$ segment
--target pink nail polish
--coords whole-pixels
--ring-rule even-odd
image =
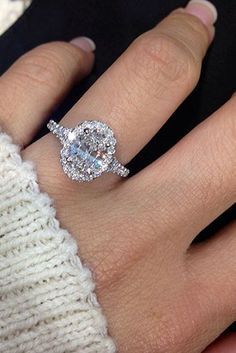
[[[217,20],[218,14],[215,6],[210,2],[206,0],[191,0],[187,5],[185,9],[186,12],[197,17],[208,27],[214,25],[214,24]]]
[[[93,40],[87,37],[83,37],[78,37],[71,40],[70,43],[72,43],[74,45],[87,52],[90,52],[95,51],[96,47],[96,46]]]

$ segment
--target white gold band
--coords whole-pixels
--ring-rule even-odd
[[[110,166],[109,167],[109,171],[122,177],[127,177],[129,173],[129,169],[124,166],[114,157],[114,158]]]

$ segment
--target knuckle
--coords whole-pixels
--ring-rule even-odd
[[[186,13],[182,13],[174,12],[172,15],[174,21],[178,22],[178,24],[182,24],[182,26],[187,33],[188,37],[186,36],[185,38],[191,41],[195,39],[194,44],[195,46],[197,42],[197,44],[207,46],[209,42],[208,30],[207,29],[205,25],[195,16],[190,15]],[[174,27],[177,29],[178,27],[179,26]]]
[[[55,53],[51,51],[46,48],[41,48],[41,51],[34,55],[27,58],[25,63],[27,67],[27,72],[31,80],[41,83],[48,86],[56,85],[60,82],[64,83],[65,79],[65,73],[63,69],[63,66],[59,58],[55,54]]]
[[[209,44],[209,35],[208,30],[204,24],[195,16],[190,15],[186,13],[181,13],[177,10],[172,13],[168,18],[165,24],[165,32],[169,34],[172,37],[184,44],[194,57],[197,60],[202,60],[203,56],[204,56],[206,51]]]
[[[199,62],[195,58],[192,53],[182,42],[171,36],[161,33],[157,34],[150,32],[140,36],[134,43],[135,62],[138,67],[143,66],[146,71],[151,75],[148,76],[153,77],[153,74],[162,75],[165,80],[169,83],[177,81],[180,84],[192,85],[199,78],[200,68]]]
[[[42,85],[54,90],[58,85],[62,85],[66,83],[69,71],[69,67],[67,68],[66,62],[65,58],[72,57],[72,54],[66,43],[51,43],[49,44],[43,44],[21,58],[22,61],[17,73],[21,76],[27,77],[31,82]]]

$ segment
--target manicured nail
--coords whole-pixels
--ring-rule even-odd
[[[87,52],[90,52],[95,51],[96,47],[96,46],[93,40],[87,37],[83,36],[84,37],[78,37],[71,40],[70,43],[72,43],[74,45]]]
[[[218,15],[216,7],[210,2],[206,0],[191,0],[187,5],[185,9],[186,12],[199,18],[203,23],[204,24],[209,27],[213,25],[217,20]]]

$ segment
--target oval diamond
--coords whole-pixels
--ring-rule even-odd
[[[108,169],[109,165],[112,161],[115,150],[116,140],[111,129],[104,123],[97,121],[85,121],[76,128],[69,132],[68,137],[64,144],[63,148],[61,151],[61,159],[63,168],[66,174],[74,180],[83,181],[89,181],[99,176]]]

